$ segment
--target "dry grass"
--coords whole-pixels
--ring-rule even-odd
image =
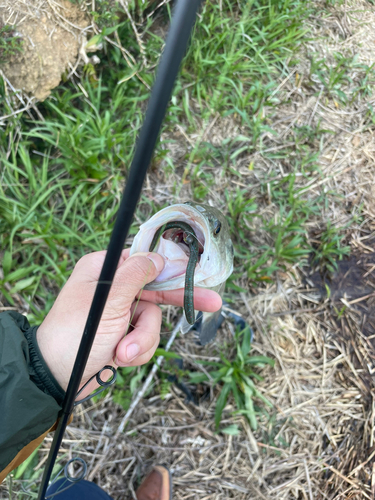
[[[184,402],[184,396],[175,389],[166,401],[156,397],[143,401],[133,415],[128,428],[138,431],[135,437],[126,436],[113,449],[109,441],[98,449],[109,461],[121,456],[134,460],[125,476],[131,480],[145,472],[152,463],[166,462],[173,470],[176,499],[334,499],[352,499],[375,498],[373,368],[373,349],[370,337],[365,335],[363,325],[371,320],[371,303],[374,299],[375,286],[360,276],[367,299],[351,305],[349,301],[361,299],[361,294],[351,295],[350,286],[342,286],[334,300],[325,296],[313,281],[309,280],[294,267],[278,275],[277,283],[253,294],[242,294],[237,306],[256,331],[254,351],[276,358],[276,366],[258,387],[275,404],[275,419],[273,426],[264,420],[255,435],[243,418],[230,416],[231,406],[226,407],[226,424],[238,423],[242,431],[240,437],[214,434],[213,418],[215,391],[207,402],[198,407]],[[322,174],[296,180],[305,196],[313,198],[323,191],[332,193],[326,212],[311,226],[322,225],[327,218],[344,226],[359,205],[363,204],[363,222],[351,225],[348,234],[357,261],[366,260],[363,254],[373,253],[374,211],[374,137],[366,115],[373,100],[358,98],[349,106],[343,106],[319,92],[319,88],[304,87],[303,81],[309,70],[307,62],[313,53],[329,58],[334,52],[357,53],[360,61],[371,64],[372,53],[368,49],[375,39],[374,25],[375,11],[367,2],[345,2],[320,19],[310,19],[314,39],[306,44],[304,62],[280,82],[277,97],[282,101],[289,95],[290,104],[281,106],[272,123],[279,122],[279,136],[264,136],[262,149],[238,161],[236,168],[241,174],[241,183],[233,176],[233,185],[248,186],[264,212],[272,213],[277,209],[267,202],[261,202],[260,183],[272,170],[281,178],[288,173],[288,163],[270,160],[266,153],[294,142],[295,126],[320,124],[331,132],[315,145]],[[217,119],[214,123],[202,124],[201,133],[189,136],[182,127],[176,130],[175,160],[208,136],[214,144],[230,134],[237,136],[241,129],[234,121]],[[119,498],[124,492],[124,482],[118,475],[123,466],[109,465],[100,470],[100,483]],[[201,356],[211,356],[216,353],[197,348],[192,337],[176,340],[175,350],[190,359],[191,364]],[[164,182],[155,178],[158,201],[168,200],[175,179]],[[211,195],[214,203],[223,204],[223,188],[219,183]],[[231,335],[225,330],[217,340],[219,345]],[[179,195],[188,197],[190,187],[187,182]],[[116,417],[112,411],[110,427],[116,429]],[[338,320],[338,313],[345,303],[350,304]],[[255,164],[252,172],[247,168],[252,160]],[[363,310],[353,309],[358,304],[364,304]],[[347,276],[337,277],[345,285]]]
[[[71,457],[77,452],[88,462],[88,479],[93,479],[116,499],[135,498],[133,488],[153,463],[165,463],[173,472],[175,500],[264,499],[271,500],[375,499],[375,464],[374,429],[375,409],[373,375],[374,298],[375,290],[374,242],[375,220],[375,137],[367,115],[374,98],[357,97],[350,105],[343,106],[333,97],[320,90],[318,81],[315,86],[307,85],[311,56],[332,58],[334,52],[358,55],[359,60],[368,64],[374,60],[375,8],[366,0],[355,0],[324,9],[325,15],[308,19],[314,38],[305,44],[300,64],[281,80],[275,97],[284,103],[271,121],[279,132],[277,136],[263,135],[261,148],[254,154],[239,159],[236,168],[242,178],[233,177],[231,188],[246,186],[256,198],[262,213],[272,217],[278,210],[259,188],[271,171],[281,180],[290,170],[289,162],[269,157],[269,153],[294,144],[296,126],[319,124],[330,131],[314,142],[321,172],[295,180],[307,200],[325,192],[329,200],[326,210],[311,223],[311,230],[321,228],[328,219],[342,226],[352,219],[357,207],[362,206],[363,221],[351,225],[346,234],[354,253],[350,264],[359,271],[355,279],[364,285],[354,289],[347,272],[340,269],[330,282],[315,274],[291,266],[286,272],[279,272],[275,283],[240,295],[236,306],[255,330],[254,351],[274,358],[277,365],[264,371],[265,379],[257,386],[274,404],[273,420],[261,419],[258,431],[253,433],[244,417],[230,415],[233,407],[227,406],[223,415],[226,425],[237,423],[242,432],[238,437],[214,433],[214,411],[218,388],[214,388],[207,399],[198,406],[185,402],[183,394],[175,387],[166,399],[153,395],[141,401],[133,413],[125,432],[113,442],[113,437],[125,412],[107,396],[104,401],[78,409],[72,425],[68,428],[62,449]],[[182,125],[175,130],[173,152],[175,162],[200,141],[209,139],[213,144],[233,133],[234,137],[241,131],[235,120],[216,118],[211,124],[200,124],[203,132],[188,134]],[[160,203],[171,201],[171,191],[185,170],[182,166],[166,180],[161,171],[150,174],[144,193]],[[215,345],[203,348],[196,345],[192,334],[175,340],[174,350],[183,357],[186,366],[197,369],[196,359],[218,356]],[[220,206],[223,202],[224,179],[218,182],[210,199]],[[230,329],[225,325],[216,341],[219,345],[231,338]],[[261,244],[267,236],[254,226],[254,242]],[[177,196],[189,198],[191,186],[186,182]],[[324,280],[332,287],[330,298],[325,293]],[[52,438],[48,438],[42,453],[45,458]],[[247,167],[253,161],[253,171]]]

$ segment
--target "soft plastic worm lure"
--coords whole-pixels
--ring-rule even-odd
[[[149,247],[149,251],[153,251],[162,233],[169,229],[181,229],[183,232],[182,239],[189,247],[190,252],[189,259],[186,270],[185,280],[184,303],[184,309],[187,322],[192,325],[195,323],[194,304],[194,275],[199,256],[199,249],[198,240],[192,227],[187,223],[180,221],[171,221],[158,228]]]

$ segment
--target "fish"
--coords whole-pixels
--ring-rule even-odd
[[[130,251],[130,255],[139,252],[154,251],[162,255],[165,261],[165,267],[156,279],[143,288],[150,290],[171,290],[185,287],[184,308],[185,317],[181,327],[181,332],[185,333],[191,329],[196,320],[198,311],[194,311],[193,304],[193,287],[209,288],[223,295],[226,281],[233,271],[234,251],[228,224],[223,214],[216,207],[190,201],[185,203],[171,205],[159,211],[141,226],[133,241]],[[218,322],[221,311],[213,313],[203,313],[199,334],[200,345],[205,345],[214,339],[216,335]]]

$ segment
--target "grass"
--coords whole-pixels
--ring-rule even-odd
[[[7,476],[6,481],[8,489],[8,498],[11,500],[23,500],[26,498],[37,498],[38,489],[42,476],[44,470],[38,467],[39,460],[38,455],[41,445],[36,448],[26,460],[11,473]],[[69,458],[67,453],[61,453],[57,459],[52,474],[52,479],[63,477],[63,468],[66,462]]]
[[[326,211],[336,193],[309,188],[325,179],[321,161],[325,144],[332,131],[321,121],[295,123],[286,139],[269,148],[265,140],[277,137],[279,131],[272,118],[281,106],[290,104],[290,98],[281,96],[277,89],[296,63],[296,53],[308,36],[304,22],[313,8],[312,3],[299,0],[265,0],[242,2],[224,1],[206,1],[165,119],[162,138],[155,152],[150,172],[152,191],[143,192],[131,231],[134,235],[139,225],[167,203],[186,197],[199,201],[213,200],[226,212],[235,249],[235,271],[228,283],[226,301],[236,305],[239,292],[255,293],[270,283],[277,283],[281,274],[296,267],[302,268],[312,256],[315,265],[333,272],[336,261],[348,255],[349,247],[344,243],[345,233],[354,217],[342,224],[327,219],[317,231],[316,223]],[[93,17],[100,31],[96,41],[104,44],[100,66],[85,66],[80,79],[67,81],[54,90],[48,100],[37,106],[44,120],[34,120],[24,112],[12,117],[0,130],[0,247],[3,251],[0,288],[5,305],[17,306],[19,297],[29,306],[28,316],[32,324],[41,322],[77,261],[84,253],[106,248],[144,113],[155,68],[161,51],[166,22],[170,16],[169,3],[148,18],[153,9],[152,1],[129,3],[129,11],[142,35],[142,46],[138,43],[129,19],[113,10],[102,0]],[[246,331],[229,354],[221,353],[221,361],[205,364],[208,373],[222,389],[216,403],[215,426],[219,428],[226,403],[233,400],[238,414],[244,414],[253,428],[257,428],[257,417],[269,403],[255,387],[259,376],[252,366],[272,364],[269,359],[249,356],[250,344]],[[306,87],[342,108],[370,94],[373,86],[373,68],[346,54],[336,53],[331,61],[313,57]],[[126,409],[137,384],[147,372],[147,367],[121,371],[118,381],[129,390],[113,389],[113,400]],[[237,132],[231,133],[224,127],[218,141],[211,138],[209,127],[214,121],[235,124]],[[281,423],[272,415],[268,439],[272,446]],[[168,393],[171,383],[167,376],[161,379],[158,390],[163,397]],[[238,434],[238,427],[221,424],[220,431],[232,435]],[[132,57],[125,60],[117,43],[116,33]],[[208,383],[208,377],[192,373],[190,383]],[[260,169],[258,153],[273,166],[265,172]],[[373,110],[369,108],[369,127],[375,122]],[[3,114],[8,114],[7,103],[5,99],[0,105]],[[162,185],[167,197],[158,197],[158,185]],[[180,130],[188,139],[185,144],[176,134]],[[166,374],[176,374],[170,363]],[[263,401],[255,408],[253,398]]]
[[[147,66],[139,71],[140,78],[133,77],[119,84],[129,69],[118,48],[106,42],[106,53],[95,79],[88,77],[82,79],[79,87],[72,81],[53,91],[52,97],[39,106],[44,121],[31,121],[26,114],[18,115],[16,122],[10,122],[4,132],[8,137],[17,136],[19,140],[8,143],[3,135],[0,145],[1,160],[3,167],[0,191],[0,245],[7,250],[7,279],[13,291],[22,291],[32,310],[31,321],[39,321],[51,305],[49,289],[57,290],[64,283],[75,261],[83,254],[106,246],[120,195],[124,177],[130,163],[137,134],[141,125],[145,102],[149,95],[141,80],[151,84],[152,74]],[[197,126],[197,121],[219,113],[225,116],[235,112],[244,124],[247,136],[228,141],[215,151],[203,141],[189,156],[187,176],[192,186],[192,197],[197,200],[205,200],[214,183],[214,174],[205,172],[208,164],[217,167],[225,154],[227,167],[221,175],[231,172],[237,157],[255,146],[260,133],[267,128],[260,111],[277,84],[272,78],[282,72],[282,61],[291,55],[305,33],[299,24],[306,10],[300,1],[251,2],[242,9],[227,0],[220,6],[213,2],[206,3],[174,93],[173,103],[166,118],[164,130],[172,129],[176,123],[188,123],[188,128]],[[163,40],[154,34],[149,19],[145,26],[145,54],[150,68],[157,62]],[[127,47],[140,59],[140,50],[129,22],[123,21],[118,27],[119,38],[127,41]],[[168,142],[158,145],[153,162],[155,166],[168,156]],[[160,208],[148,202],[140,203],[141,221]],[[227,200],[230,210],[241,211],[241,201],[228,192]],[[250,120],[245,111],[250,105],[253,116]],[[8,301],[13,305],[12,295],[6,292]],[[166,167],[176,171],[173,161]],[[23,272],[17,271],[22,263]],[[284,255],[280,248],[278,257]],[[110,22],[117,24],[117,17]],[[169,16],[168,8],[163,15]]]
[[[222,414],[231,393],[233,397],[236,407],[234,414],[241,414],[245,415],[253,429],[257,430],[257,415],[259,408],[254,405],[253,399],[256,398],[265,405],[272,408],[272,404],[260,393],[252,379],[259,381],[263,379],[254,369],[255,366],[263,367],[266,365],[274,366],[274,360],[264,356],[254,356],[250,355],[252,330],[248,327],[243,330],[236,333],[234,354],[231,358],[225,353],[229,351],[229,345],[224,345],[220,354],[220,361],[200,361],[200,364],[205,365],[208,369],[209,377],[207,374],[199,372],[189,372],[190,382],[195,384],[210,381],[210,375],[213,386],[220,384],[220,393],[216,402],[215,419],[215,426],[218,430],[222,418]]]
[[[22,46],[24,42],[22,38],[17,34],[14,26],[5,24],[6,25],[0,25],[0,64],[7,62],[14,56],[21,52],[22,52]]]
[[[340,233],[329,221],[326,227],[320,233],[318,239],[314,239],[315,245],[313,248],[314,260],[320,263],[321,268],[325,266],[332,274],[337,268],[337,261],[342,260],[344,256],[348,256],[350,252],[350,245],[343,246],[342,242],[344,238],[344,233]]]
[[[327,96],[333,98],[336,105],[352,103],[356,101],[359,96],[371,95],[374,82],[375,82],[375,65],[367,65],[358,61],[358,56],[346,55],[337,52],[333,54],[333,60],[331,63],[324,59],[314,59],[311,61],[310,72],[311,79],[321,86]]]
[[[152,31],[152,18],[143,22],[145,67],[141,62],[143,56],[128,20],[121,20],[112,12],[109,19],[105,3],[101,2],[95,17],[105,46],[105,55],[95,75],[82,77],[79,88],[76,82],[67,82],[53,92],[52,97],[40,105],[43,121],[33,121],[23,112],[2,131],[18,140],[7,142],[3,134],[0,144],[2,169],[0,191],[0,246],[6,250],[3,267],[2,292],[9,304],[14,305],[13,295],[20,292],[30,308],[29,317],[32,322],[40,322],[53,303],[53,297],[65,282],[75,262],[85,253],[106,247],[149,93],[142,82],[152,83],[151,69],[157,63],[163,39]],[[261,135],[272,130],[263,115],[263,109],[274,105],[274,93],[278,77],[283,76],[285,60],[290,62],[305,33],[302,22],[311,8],[299,0],[255,1],[247,3],[241,8],[229,0],[220,3],[206,2],[185,60],[164,125],[164,131],[173,130],[176,124],[185,123],[187,133],[218,114],[224,118],[235,116],[244,132],[236,137],[224,138],[218,147],[206,140],[197,141],[195,147],[187,154],[182,178],[190,182],[192,199],[205,200],[215,185],[215,172],[220,166],[220,178],[225,179],[238,174],[234,167],[243,155],[262,147]],[[225,190],[225,202],[236,250],[236,257],[243,270],[233,275],[230,286],[236,290],[239,275],[244,271],[251,282],[270,281],[277,271],[292,263],[305,261],[312,249],[320,262],[331,262],[341,252],[337,228],[331,226],[329,240],[317,248],[310,245],[305,225],[309,218],[321,209],[321,200],[309,201],[300,194],[295,182],[298,171],[307,176],[318,170],[315,153],[309,153],[309,144],[325,132],[321,129],[306,128],[297,130],[292,148],[298,153],[290,166],[291,173],[280,180],[267,179],[262,187],[278,210],[275,218],[259,215],[257,202],[246,189]],[[332,93],[344,75],[345,65],[355,63],[341,57],[331,77],[324,62],[318,61],[310,70],[322,80],[328,78],[327,89]],[[126,78],[130,68],[117,47],[106,41],[116,27],[120,40],[127,40],[127,49],[133,52],[139,77]],[[156,151],[152,168],[164,167],[165,174],[178,172],[178,167],[169,154],[169,141],[161,141]],[[131,233],[136,233],[139,220],[145,220],[161,207],[143,196]],[[266,245],[251,245],[254,223],[267,235]],[[138,21],[148,11],[146,2],[141,10],[134,4],[131,12]],[[279,160],[288,157],[289,150],[273,156]],[[168,5],[162,13],[166,21],[170,14]],[[174,191],[177,197],[182,185],[177,184]]]

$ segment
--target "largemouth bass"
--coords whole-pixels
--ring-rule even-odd
[[[165,260],[165,266],[161,274],[152,282],[146,285],[145,289],[152,290],[171,290],[185,287],[184,309],[185,313],[185,321],[182,326],[182,333],[186,333],[195,321],[196,315],[193,305],[193,286],[213,289],[222,296],[226,281],[233,271],[233,246],[230,237],[228,224],[223,215],[219,210],[213,207],[193,202],[188,202],[183,204],[176,204],[161,210],[145,223],[141,225],[131,247],[130,255],[136,252],[154,251],[162,255]],[[199,336],[201,344],[205,345],[215,337],[220,311],[213,313],[203,313],[202,324]]]

